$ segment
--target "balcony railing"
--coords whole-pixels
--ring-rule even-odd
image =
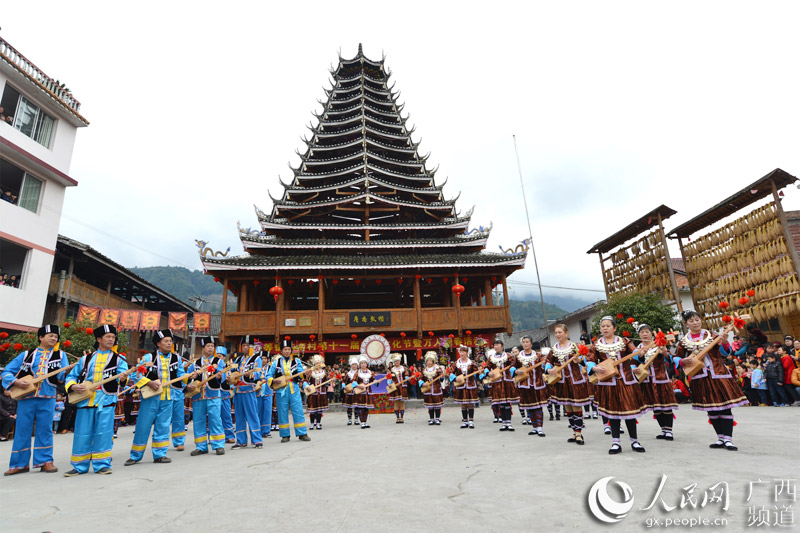
[[[74,98],[68,88],[52,79],[30,61],[4,40],[0,37],[0,54],[6,60],[14,65],[22,72],[28,76],[65,105],[76,113],[78,113],[81,105],[78,100]]]
[[[429,331],[435,331],[439,333],[454,332],[459,329],[457,312],[455,308],[422,309],[420,314],[421,322],[418,326],[416,310],[412,308],[384,309],[380,311],[392,312],[391,326],[360,327],[347,325],[348,310],[323,310],[322,315],[322,323],[320,327],[319,320],[320,314],[318,310],[298,311],[282,311],[281,316],[281,323],[276,331],[276,311],[227,312],[222,317],[222,332],[227,336],[255,335],[320,334],[332,337],[348,336],[353,333],[387,333],[404,331],[408,334],[415,334],[418,329],[425,334]],[[507,328],[505,307],[501,306],[461,307],[461,329],[479,331],[501,331]],[[287,319],[294,322],[295,326],[285,326]]]

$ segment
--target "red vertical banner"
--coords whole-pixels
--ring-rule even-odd
[[[122,310],[120,315],[119,326],[118,330],[126,330],[131,331],[138,330],[140,321],[141,314],[141,310]]]
[[[193,313],[194,323],[194,330],[198,332],[205,332],[210,330],[211,313]]]
[[[184,312],[169,312],[168,328],[174,332],[177,332],[185,330],[187,326],[187,321],[188,313]]]
[[[153,331],[158,330],[160,326],[160,322],[161,314],[159,311],[142,311],[141,314],[140,326],[140,330],[145,331]]]
[[[105,308],[101,310],[99,317],[99,325],[112,325],[115,327],[119,324],[120,310],[118,309],[109,308]]]
[[[99,308],[82,305],[80,305],[79,310],[77,316],[77,322],[82,324],[83,323],[87,323],[96,324],[98,319],[99,312]]]

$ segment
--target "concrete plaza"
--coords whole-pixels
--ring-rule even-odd
[[[132,438],[132,427],[122,427],[113,452],[114,475],[61,476],[69,468],[72,434],[55,436],[57,474],[29,473],[0,479],[0,512],[3,532],[181,531],[265,531],[276,527],[288,531],[521,531],[642,530],[653,517],[663,520],[693,517],[725,518],[727,530],[747,530],[749,506],[776,506],[770,482],[799,477],[800,408],[747,407],[734,410],[738,424],[733,433],[739,452],[707,448],[716,438],[705,414],[682,405],[675,423],[675,442],[655,440],[659,428],[649,414],[640,419],[639,435],[647,453],[633,453],[624,434],[622,455],[608,456],[610,437],[603,434],[601,420],[586,420],[586,446],[566,443],[571,433],[565,420],[544,423],[547,437],[529,436],[515,411],[515,433],[499,432],[486,405],[477,410],[475,430],[460,429],[460,410],[446,406],[441,426],[428,427],[425,409],[408,410],[405,425],[396,425],[392,414],[372,415],[369,430],[345,425],[345,414],[337,411],[323,417],[323,431],[310,431],[311,442],[280,443],[277,433],[260,449],[229,450],[224,456],[208,455],[192,457],[191,425],[184,453],[170,450],[171,464],[153,464],[149,448],[142,463],[124,468]],[[635,504],[627,517],[614,525],[597,521],[591,514],[586,499],[593,484],[608,475],[631,486]],[[660,503],[645,512],[664,475],[668,475],[660,495],[666,505],[677,506],[685,488],[696,482],[697,507],[665,511]],[[719,482],[728,482],[729,510],[720,515],[721,502],[700,506],[705,490]],[[0,443],[0,457],[7,462],[12,443]],[[751,482],[759,480],[749,502],[745,502]]]

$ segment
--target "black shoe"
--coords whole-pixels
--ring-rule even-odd
[[[500,429],[499,427],[499,431],[508,431],[508,426],[504,424]]]
[[[723,442],[724,441],[718,440],[717,442],[709,445],[709,448],[716,449],[720,449],[724,447],[725,446]]]
[[[468,424],[469,429],[475,429],[474,423],[471,421],[469,421]]]
[[[573,434],[573,436],[568,439],[567,442],[570,443],[577,442],[577,434]]]
[[[441,421],[438,419],[437,418],[434,422],[435,425],[441,425]]]
[[[364,428],[366,429],[370,428],[370,425],[368,424],[364,424]]]
[[[310,424],[309,428],[307,429],[312,430],[314,430],[315,429],[315,425],[314,424]]]
[[[209,451],[205,450],[196,449],[190,452],[190,456],[197,456],[205,454],[209,453],[207,452]]]
[[[738,451],[738,447],[737,447],[730,441],[726,441],[724,445],[725,449],[729,450],[730,451]]]
[[[434,421],[435,420],[431,419],[428,421],[428,425],[434,425]]]
[[[460,429],[463,429],[468,428],[468,425],[466,421],[464,421],[460,427]]]
[[[232,451],[234,449],[246,448],[247,446],[247,444],[237,444],[239,443],[235,444],[231,447]]]
[[[302,435],[298,437],[300,441],[309,441],[311,440],[309,436],[307,435]],[[368,425],[367,427],[369,427]]]
[[[552,414],[549,416],[549,420],[552,421],[554,420],[554,416]]]
[[[528,422],[526,418],[523,418],[522,421],[522,425],[528,425]]]
[[[259,449],[263,448],[263,443],[257,443],[253,446],[257,449]]]
[[[498,418],[494,418],[493,423],[499,423],[502,421]]]
[[[113,473],[110,467],[104,467],[94,473],[104,475],[109,475]]]
[[[664,438],[668,441],[673,441],[674,439],[672,433],[667,433]]]
[[[537,430],[534,429],[532,430],[527,434],[530,435],[534,435],[538,434]]]
[[[604,428],[604,432],[606,435],[610,435],[611,433],[611,428],[609,426],[605,426]]]
[[[225,453],[225,449],[223,448],[218,448],[215,453],[217,454],[215,455],[224,455]]]
[[[507,427],[508,432],[509,431],[513,431],[511,432],[515,431],[515,430],[511,424],[509,423]]]
[[[540,431],[538,432],[538,436],[543,437],[545,437],[546,436],[544,432]]]
[[[621,426],[620,430],[620,434],[624,434],[625,432],[623,428]]]
[[[80,472],[79,472],[74,468],[69,471],[64,473],[64,477],[74,477],[80,475]]]
[[[657,434],[656,439],[662,440],[666,439],[666,437],[665,433],[662,433],[658,435]]]
[[[171,459],[169,457],[163,456],[165,457],[160,457],[156,459],[154,459],[154,463],[164,464],[171,463]]]
[[[400,419],[398,419],[400,418],[396,419],[396,424],[398,424],[402,423]]]
[[[634,441],[631,445],[633,451],[641,453],[645,453],[645,449],[638,441]]]
[[[608,453],[613,455],[614,454],[619,454],[623,451],[622,450],[620,445],[616,443],[615,442],[609,450]]]
[[[130,466],[138,463],[139,461],[133,459],[129,459],[125,461],[124,466]]]
[[[578,434],[575,438],[575,442],[579,445],[584,445],[585,443],[584,439],[582,434]]]
[[[290,441],[290,437],[286,436],[281,438],[281,443],[285,443]]]
[[[349,426],[353,424],[352,420],[350,419],[348,419],[347,425]]]

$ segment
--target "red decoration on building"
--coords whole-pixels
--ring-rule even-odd
[[[270,288],[269,293],[274,297],[274,301],[277,302],[279,298],[284,292],[284,290],[280,287],[276,285]]]
[[[312,334],[310,335],[309,336],[310,340],[315,340],[316,336],[317,335]]]
[[[456,284],[452,286],[452,292],[459,295],[459,296],[465,291],[465,287],[460,284]]]
[[[260,282],[258,281],[260,280],[253,280],[253,284],[254,286],[258,286]]]

